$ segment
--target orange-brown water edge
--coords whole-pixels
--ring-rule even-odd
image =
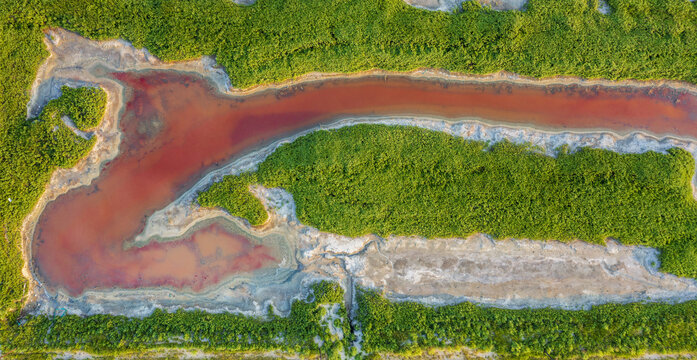
[[[641,89],[594,86],[534,86],[505,83],[461,83],[394,76],[328,80],[236,97],[219,95],[206,80],[197,76],[172,72],[120,73],[112,75],[128,88],[127,104],[119,123],[123,136],[118,157],[103,166],[100,176],[87,186],[72,190],[47,205],[37,225],[32,246],[35,271],[50,289],[62,288],[74,296],[88,289],[116,287],[126,288],[168,286],[199,291],[234,274],[276,265],[280,260],[269,246],[259,245],[214,223],[178,240],[124,250],[123,243],[142,230],[148,216],[174,200],[204,174],[234,157],[282,136],[343,116],[387,115],[423,115],[455,118],[472,116],[497,121],[553,128],[582,129],[604,128],[622,132],[639,130],[660,134],[669,133],[697,137],[697,99],[693,95],[666,87]]]

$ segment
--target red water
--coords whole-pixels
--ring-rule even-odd
[[[275,264],[272,249],[250,243],[249,239],[228,233],[215,224],[183,240],[124,250],[123,243],[142,230],[147,216],[171,202],[205,173],[236,156],[285,135],[343,116],[386,115],[429,115],[455,118],[472,116],[509,123],[531,124],[542,127],[585,129],[605,128],[623,132],[641,130],[659,134],[669,133],[697,137],[697,98],[686,93],[666,88],[640,89],[569,86],[538,87],[507,84],[450,83],[443,81],[413,80],[403,77],[372,77],[348,80],[331,80],[266,91],[244,97],[227,97],[217,94],[207,82],[199,77],[171,72],[152,73],[120,73],[113,76],[132,89],[119,125],[124,134],[118,157],[104,166],[100,176],[91,185],[73,190],[48,204],[38,223],[32,248],[36,271],[50,288],[62,288],[75,295],[92,288],[162,286],[200,290],[238,272],[246,272]]]

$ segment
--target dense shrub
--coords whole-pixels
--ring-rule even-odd
[[[697,72],[691,61],[697,56],[697,6],[686,0],[610,0],[611,13],[605,16],[596,10],[598,0],[530,0],[524,11],[497,12],[468,1],[455,13],[431,12],[414,8],[399,0],[261,0],[251,6],[239,6],[228,0],[138,0],[99,0],[84,6],[84,0],[31,0],[26,2],[29,21],[67,28],[96,39],[122,37],[148,49],[164,60],[178,60],[213,54],[230,74],[233,86],[242,87],[286,79],[312,71],[351,72],[375,68],[391,70],[411,70],[422,66],[471,73],[487,73],[504,70],[537,77],[565,75],[613,79],[627,78],[648,79],[666,78],[695,82]]]
[[[69,166],[89,148],[89,144],[78,139],[73,144],[65,137],[73,137],[60,126],[57,134],[49,135],[46,123],[27,121],[25,115],[29,89],[39,64],[47,55],[42,43],[42,28],[61,26],[94,39],[124,38],[166,60],[179,60],[210,54],[225,67],[235,86],[244,87],[266,82],[286,79],[312,71],[351,72],[375,68],[402,70],[429,67],[471,73],[486,73],[505,70],[536,77],[568,75],[614,79],[669,79],[697,82],[697,68],[693,64],[697,54],[697,4],[684,0],[607,0],[613,11],[607,16],[596,12],[597,0],[531,0],[525,11],[495,12],[468,1],[457,13],[430,12],[409,7],[400,0],[261,0],[249,7],[239,6],[228,0],[62,0],[0,1],[0,195],[0,220],[5,241],[0,241],[0,318],[17,309],[24,292],[24,280],[21,275],[19,226],[36,202],[56,166]],[[693,270],[680,268],[695,254],[694,239],[685,236],[678,248],[676,243],[663,250],[665,270],[686,274]],[[85,129],[93,124],[87,122],[79,125]]]
[[[455,305],[433,307],[411,302],[391,302],[372,290],[362,290],[357,294],[358,308],[357,319],[361,326],[363,337],[363,348],[367,353],[381,352],[414,354],[430,348],[453,348],[464,347],[484,351],[492,351],[504,358],[535,358],[540,359],[585,358],[603,355],[612,357],[625,356],[638,356],[645,353],[681,353],[697,351],[697,300],[678,304],[611,304],[596,306],[589,310],[531,309],[513,310],[479,306],[468,302]]]

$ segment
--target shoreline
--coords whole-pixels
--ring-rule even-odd
[[[223,93],[246,96],[267,90],[277,90],[295,86],[315,83],[330,80],[352,79],[371,76],[400,76],[412,79],[432,81],[443,80],[450,82],[473,83],[501,83],[517,85],[541,87],[554,86],[569,86],[576,85],[584,87],[602,86],[608,88],[622,88],[645,89],[659,87],[667,87],[674,90],[684,91],[697,96],[697,85],[682,81],[666,80],[620,80],[594,79],[560,75],[552,77],[542,78],[528,77],[505,71],[487,74],[472,74],[447,71],[443,69],[419,68],[408,71],[388,71],[390,70],[374,69],[350,73],[334,73],[312,72],[279,82],[256,85],[244,89],[232,88]]]
[[[280,89],[334,79],[347,79],[371,76],[401,76],[414,79],[484,83],[496,82],[535,86],[566,85],[644,88],[664,86],[697,95],[697,86],[682,82],[668,81],[641,81],[629,80],[617,82],[607,80],[560,77],[541,79],[527,78],[504,72],[487,75],[466,75],[439,70],[419,69],[408,72],[397,72],[378,70],[371,70],[348,74],[338,73],[309,73],[283,82],[260,85],[244,89],[233,89],[224,71],[215,64],[212,58],[207,57],[197,60],[172,63],[161,62],[144,50],[137,50],[124,40],[92,41],[61,29],[52,29],[47,32],[52,39],[44,39],[50,54],[38,70],[32,89],[31,99],[27,106],[28,114],[34,113],[52,92],[42,93],[42,86],[54,87],[62,82],[87,82],[105,87],[108,95],[107,112],[101,125],[95,131],[97,142],[94,149],[73,168],[56,170],[32,212],[24,219],[22,227],[22,251],[25,262],[23,274],[30,281],[26,304],[39,295],[35,290],[43,286],[34,275],[31,256],[31,245],[33,231],[39,216],[48,202],[76,187],[86,185],[99,175],[102,164],[117,156],[121,135],[118,126],[118,119],[124,107],[125,88],[116,81],[94,74],[101,69],[124,71],[149,71],[166,70],[197,74],[209,80],[222,95],[245,96],[267,90]],[[109,63],[109,52],[119,54],[118,66]],[[239,160],[259,151],[261,149],[252,149],[231,160]],[[92,49],[84,52],[70,53],[71,46]],[[528,126],[521,126],[521,129],[530,129],[538,131],[551,131]],[[645,133],[631,132],[619,137]],[[595,132],[590,130],[579,132],[583,134]],[[69,59],[60,58],[67,53]],[[650,134],[644,134],[649,137],[657,138]],[[94,56],[96,52],[104,57]],[[328,124],[318,126],[323,129]]]

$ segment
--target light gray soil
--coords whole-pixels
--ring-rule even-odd
[[[408,4],[420,8],[429,10],[446,11],[451,11],[460,8],[463,1],[461,0],[403,0]],[[475,0],[484,6],[487,6],[495,10],[522,10],[528,0]]]

